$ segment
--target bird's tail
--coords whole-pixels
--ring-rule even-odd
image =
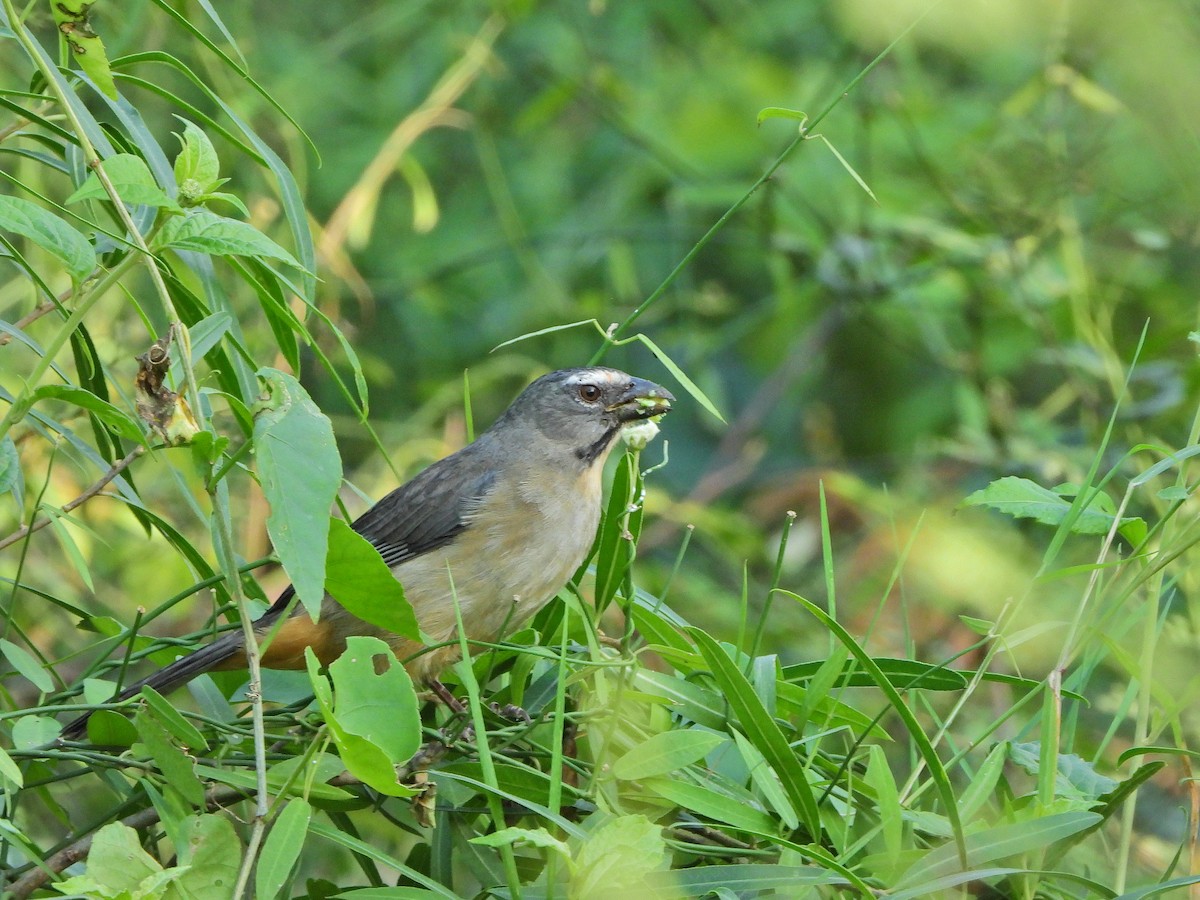
[[[220,668],[234,668],[244,661],[244,637],[241,630],[232,630],[213,642],[182,657],[122,690],[114,701],[123,701],[138,695],[144,686],[149,686],[164,694],[170,692],[201,674]],[[72,740],[82,736],[92,713],[88,712],[67,725],[61,735],[62,739]],[[223,667],[232,661],[235,665]]]

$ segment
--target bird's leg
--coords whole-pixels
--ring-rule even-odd
[[[490,702],[489,707],[496,715],[515,723],[531,724],[533,720],[529,713],[521,707],[514,704],[506,704],[502,707],[496,702]]]
[[[466,708],[449,690],[438,678],[429,679],[428,686],[429,688],[439,700],[457,714],[462,714],[466,712]]]

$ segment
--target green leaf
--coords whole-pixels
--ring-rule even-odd
[[[628,815],[611,819],[590,834],[576,855],[576,866],[571,878],[568,896],[571,900],[602,900],[626,893],[636,896],[646,896],[645,878],[666,865],[666,848],[660,827],[642,815]]]
[[[1077,755],[1059,753],[1056,760],[1055,794],[1078,797],[1094,800],[1112,791],[1118,786],[1118,782],[1097,772],[1091,764]],[[1036,775],[1040,769],[1042,752],[1040,742],[1014,743],[1009,746],[1009,758],[1032,775]]]
[[[62,219],[35,203],[15,197],[0,194],[0,229],[17,234],[27,239],[62,262],[73,281],[79,282],[96,269],[96,256],[92,244],[85,236]]]
[[[36,658],[23,648],[5,639],[0,639],[0,652],[16,671],[28,680],[43,693],[47,693],[53,690],[53,681],[50,675]]]
[[[963,690],[967,685],[967,677],[958,671],[913,660],[900,658],[876,658],[876,662],[880,670],[897,689],[907,689],[917,687],[926,690]],[[820,661],[790,665],[783,668],[784,679],[789,682],[803,682],[821,677],[820,684],[805,684],[806,689],[816,688],[817,693],[823,693],[833,687],[853,687],[872,686],[875,682],[858,664],[845,658],[844,652]],[[826,667],[832,660],[833,678],[829,680],[830,671]]]
[[[865,181],[827,138],[819,134],[812,137],[820,139],[835,157],[845,170],[855,181],[872,199],[878,203],[878,199]]]
[[[872,788],[875,795],[883,842],[883,849],[889,866],[894,866],[900,858],[903,850],[903,823],[902,808],[894,777],[889,767],[883,747],[877,743],[869,746],[868,764],[865,779],[866,784]]]
[[[141,690],[141,694],[162,725],[186,746],[195,751],[207,750],[209,745],[203,736],[172,704],[150,685],[144,685]]]
[[[326,562],[324,589],[347,610],[358,618],[391,632],[417,641],[421,640],[419,626],[401,585],[373,545],[341,519],[332,518],[329,527],[328,556]]]
[[[1029,851],[1043,849],[1101,821],[1099,814],[1083,811],[1073,811],[969,833],[965,836],[966,864],[962,863],[953,843],[947,843],[933,849],[911,867],[894,887],[897,891],[894,898],[920,897],[930,881]]]
[[[118,95],[103,42],[94,29],[90,14],[94,0],[56,0],[50,6],[56,27],[72,51],[71,56],[83,71],[106,96],[117,101]]]
[[[0,746],[0,778],[19,789],[23,787],[23,775],[21,770],[12,758],[4,748]]]
[[[667,700],[674,709],[691,721],[710,728],[719,729],[724,727],[726,719],[724,698],[715,691],[695,682],[645,668],[641,668],[634,672],[634,685],[638,690]]]
[[[961,792],[958,803],[960,815],[964,821],[969,821],[995,793],[996,786],[1003,772],[1003,768],[1007,760],[1008,749],[1006,744],[1001,743],[993,747],[975,773],[967,787]]]
[[[181,188],[189,180],[196,182],[201,193],[207,193],[213,190],[219,179],[219,162],[217,154],[207,135],[196,125],[183,117],[177,116],[184,124],[184,134],[175,136],[180,140],[181,150],[175,159],[173,168],[176,182]]]
[[[786,828],[793,832],[799,825],[799,820],[794,807],[783,788],[778,776],[760,751],[746,738],[735,730],[734,737],[736,745],[757,790],[779,817]]]
[[[22,501],[19,488],[22,482],[22,475],[19,456],[16,446],[10,434],[5,434],[0,440],[0,493],[14,492],[16,501],[19,507]]]
[[[553,849],[569,860],[571,856],[567,843],[556,838],[543,828],[532,829],[517,827],[508,827],[491,833],[470,838],[469,843],[490,847],[514,846],[512,847],[528,846],[544,849]]]
[[[26,715],[18,718],[13,722],[11,736],[14,748],[18,750],[31,750],[45,745],[56,739],[62,730],[62,725],[56,720],[47,716],[37,715]]]
[[[374,637],[350,637],[347,642],[347,650],[328,670],[339,691],[337,708],[328,681],[320,675],[320,665],[310,647],[306,652],[306,664],[317,702],[347,770],[368,785],[389,796],[411,796],[416,792],[398,783],[395,766],[407,761],[419,747],[420,731],[415,694],[408,676],[384,642]],[[376,654],[385,656],[388,663],[386,671],[376,674],[373,658]]]
[[[649,349],[657,359],[661,362],[684,389],[689,394],[705,409],[723,423],[727,422],[716,407],[692,380],[670,359],[668,355],[649,338],[640,334],[636,338]]]
[[[871,656],[854,639],[843,626],[822,609],[806,599],[792,592],[780,590],[781,594],[791,597],[831,632],[855,657],[864,671],[868,672],[900,718],[929,770],[936,792],[941,800],[955,838],[955,844],[961,858],[965,859],[965,846],[961,821],[959,817],[954,792],[943,764],[922,726]]]
[[[166,900],[228,900],[236,883],[242,852],[242,845],[230,821],[224,815],[207,814],[185,818],[183,826],[184,842],[176,848],[180,862],[188,867],[168,892]]]
[[[183,215],[169,219],[160,232],[156,241],[158,247],[193,251],[216,256],[242,256],[277,260],[299,270],[303,268],[291,254],[249,223],[221,216],[203,208],[190,208]]]
[[[310,800],[338,803],[351,799],[351,794],[343,789],[323,783],[315,783],[306,787],[303,781],[294,780],[289,783],[288,772],[276,772],[273,767],[267,774],[268,789],[273,793],[283,793],[287,784],[285,796],[294,797],[304,797]],[[252,792],[257,789],[257,779],[252,771],[233,769],[221,769],[201,764],[197,764],[194,768],[197,775],[207,780],[215,781]],[[336,775],[346,770],[344,763],[339,762]]]
[[[1024,478],[1009,475],[993,482],[986,487],[971,494],[960,503],[960,507],[986,506],[1017,518],[1031,518],[1041,523],[1056,526],[1064,522],[1073,504],[1057,493]],[[1078,534],[1106,534],[1113,524],[1114,516],[1101,510],[1094,497],[1071,525],[1071,532]],[[1140,520],[1135,517],[1121,518],[1122,527]]]
[[[401,873],[405,878],[423,886],[437,896],[452,900],[461,900],[461,895],[444,887],[440,883],[408,865],[402,860],[385,852],[379,848],[318,820],[311,823],[309,831],[351,851],[367,859],[372,859]]]
[[[603,612],[616,595],[634,556],[634,539],[626,525],[630,507],[640,490],[641,479],[635,456],[625,453],[616,469],[599,533],[599,541],[595,556],[595,578],[594,603],[597,610]]]
[[[139,737],[158,767],[167,783],[186,801],[194,806],[204,807],[204,789],[193,768],[194,761],[170,741],[166,731],[153,714],[144,708],[137,715],[134,721]]]
[[[26,404],[31,405],[43,399],[54,399],[72,404],[91,413],[121,437],[139,443],[145,443],[144,435],[134,418],[117,407],[82,388],[70,385],[47,384],[39,387],[30,393]]]
[[[710,786],[697,784],[675,778],[655,777],[639,781],[639,787],[649,796],[659,796],[687,811],[740,829],[768,835],[779,831],[778,823],[748,795],[741,799],[733,797]]]
[[[667,896],[702,897],[721,888],[726,888],[736,896],[770,896],[760,893],[769,889],[819,885],[844,885],[850,883],[841,875],[811,866],[768,865],[760,864],[705,865],[653,874],[649,880],[654,888],[662,887]],[[811,896],[806,892],[784,891],[776,896]]]
[[[735,715],[744,734],[763,755],[779,777],[789,798],[810,836],[817,839],[822,831],[816,802],[800,761],[780,729],[744,675],[715,640],[699,628],[689,626],[688,631],[710,669],[713,678]]]
[[[179,205],[162,190],[143,159],[133,154],[116,154],[102,161],[100,165],[123,203],[179,209]],[[93,171],[76,191],[67,198],[66,203],[71,204],[85,200],[110,200],[109,196],[97,175]]]
[[[282,564],[310,616],[317,619],[324,594],[325,572],[331,508],[342,480],[342,467],[331,425],[293,376],[265,367],[257,372],[268,393],[255,409],[254,438],[260,482],[271,508],[266,527]]]
[[[119,821],[107,824],[95,834],[88,855],[87,871],[85,875],[57,882],[55,888],[66,893],[97,894],[103,897],[116,897],[124,890],[134,897],[143,880],[162,874],[162,866],[142,849],[137,832]]]
[[[407,672],[397,661],[386,643],[375,637],[353,636],[347,639],[345,652],[327,668],[335,688],[335,715],[338,725],[347,732],[362,737],[385,752],[390,760],[397,764],[407,762],[420,746],[421,725],[416,695]],[[377,671],[377,657],[387,666],[383,671]]]
[[[346,900],[425,900],[429,898],[446,896],[428,889],[408,886],[396,886],[394,887],[374,887],[354,889],[343,891],[336,894],[336,898],[346,898]]]
[[[612,773],[616,778],[623,780],[634,780],[668,774],[702,759],[711,751],[728,740],[726,736],[711,732],[695,730],[673,730],[655,734],[613,762]]]
[[[258,862],[255,880],[256,896],[264,898],[276,897],[288,879],[301,853],[312,816],[312,809],[304,799],[291,799],[272,826],[265,842]]]
[[[779,107],[767,107],[760,110],[756,118],[756,124],[761,125],[764,121],[774,118],[784,118],[796,120],[803,122],[809,118],[808,114],[802,111],[794,109]]]

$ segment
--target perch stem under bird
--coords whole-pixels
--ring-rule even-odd
[[[592,545],[601,515],[602,472],[606,459],[625,429],[657,419],[671,409],[672,393],[659,385],[604,366],[551,371],[528,386],[489,429],[467,446],[433,464],[382,499],[353,523],[352,528],[369,540],[402,584],[423,633],[440,647],[422,653],[423,645],[357,618],[326,594],[316,622],[294,601],[290,585],[253,627],[259,640],[273,633],[261,656],[262,666],[279,669],[304,669],[307,647],[326,665],[341,655],[349,636],[372,635],[385,640],[416,682],[428,684],[458,659],[456,601],[468,641],[498,641],[502,628],[519,626],[547,603],[579,567]],[[206,671],[244,668],[244,632],[236,629],[123,689],[117,700],[132,698],[148,685],[165,694]],[[68,724],[63,737],[77,737],[86,729],[87,714]]]

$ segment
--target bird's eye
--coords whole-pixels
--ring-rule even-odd
[[[601,391],[599,387],[593,384],[583,384],[578,389],[578,395],[584,402],[593,403],[600,399],[601,395]]]

